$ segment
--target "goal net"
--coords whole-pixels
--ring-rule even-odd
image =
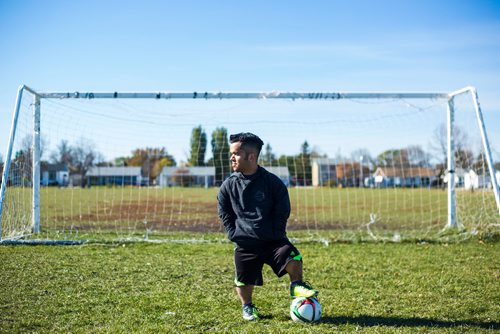
[[[228,135],[240,132],[253,132],[265,142],[258,163],[279,177],[288,187],[292,209],[287,232],[291,238],[314,240],[372,240],[439,239],[453,234],[465,237],[483,233],[497,233],[499,229],[498,184],[500,173],[493,171],[500,161],[498,136],[489,141],[474,90],[470,88],[455,95],[444,93],[168,93],[38,93],[24,86],[19,90],[12,121],[13,125],[3,163],[0,221],[2,240],[198,240],[223,238],[216,202],[218,187],[230,174]]]

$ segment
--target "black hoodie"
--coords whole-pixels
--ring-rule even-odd
[[[256,173],[247,177],[237,171],[222,183],[218,195],[218,213],[230,240],[242,247],[258,247],[266,242],[286,239],[286,228],[287,220],[290,214],[290,201],[288,191],[285,185],[278,177],[259,166]]]

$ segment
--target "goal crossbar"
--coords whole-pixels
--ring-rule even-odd
[[[91,99],[96,98],[111,99],[115,98],[120,99],[219,99],[283,99],[324,100],[359,99],[443,99],[449,98],[449,93],[409,92],[198,92],[193,92],[44,92],[36,93],[40,98],[55,99]]]

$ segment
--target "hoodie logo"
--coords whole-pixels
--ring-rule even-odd
[[[255,200],[259,202],[261,202],[265,200],[265,194],[261,191],[257,191],[254,196]]]

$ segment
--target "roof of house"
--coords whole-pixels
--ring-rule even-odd
[[[141,176],[141,167],[131,167],[121,166],[119,167],[91,167],[86,174],[86,176]]]
[[[175,175],[180,175],[203,176],[215,176],[215,167],[211,166],[197,166],[193,167],[164,167],[160,175],[170,176]]]
[[[397,166],[393,167],[380,167],[375,171],[374,176],[378,176],[379,175],[387,177],[431,177],[437,175],[436,171],[430,168],[412,166],[408,166],[400,167]]]
[[[67,164],[61,163],[56,163],[54,164],[45,162],[41,162],[40,168],[42,172],[46,171],[51,172],[57,172],[62,171],[66,172],[69,171]]]

